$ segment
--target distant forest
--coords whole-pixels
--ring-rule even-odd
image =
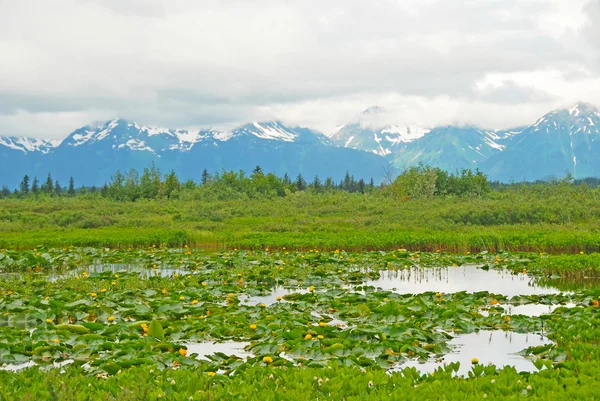
[[[477,170],[465,169],[452,173],[433,167],[421,165],[411,167],[395,178],[388,174],[384,182],[376,186],[373,181],[356,180],[349,172],[337,182],[331,176],[323,179],[317,176],[307,179],[300,174],[292,179],[286,174],[280,177],[272,173],[265,173],[259,165],[249,174],[243,171],[224,171],[211,174],[205,169],[202,173],[199,181],[189,180],[183,181],[172,171],[164,174],[153,164],[140,173],[133,168],[125,173],[118,171],[102,187],[90,186],[77,186],[72,177],[66,185],[61,185],[58,180],[53,180],[50,172],[42,183],[37,177],[24,176],[18,188],[13,189],[3,186],[0,192],[0,198],[25,199],[36,199],[48,197],[100,197],[120,201],[134,202],[139,200],[160,199],[236,200],[247,198],[252,199],[284,197],[288,194],[300,191],[305,191],[316,194],[338,191],[353,193],[367,193],[378,192],[403,199],[448,196],[459,196],[482,197],[492,191],[560,184],[565,184],[595,188],[600,185],[600,178],[573,179],[570,175],[560,179],[522,183],[510,183],[490,182],[486,175]]]

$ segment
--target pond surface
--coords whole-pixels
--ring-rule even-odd
[[[215,353],[222,353],[228,356],[234,355],[244,360],[254,355],[244,350],[245,347],[251,343],[247,342],[236,342],[230,341],[228,342],[213,342],[191,343],[186,344],[189,355],[196,353],[198,359],[210,360],[206,357]]]
[[[275,287],[270,293],[263,295],[259,295],[251,296],[246,294],[238,296],[238,298],[242,303],[250,305],[264,304],[268,306],[277,303],[277,297],[281,297],[281,300],[278,302],[287,302],[282,298],[288,294],[304,294],[309,291],[305,288],[286,288],[281,286],[279,287]]]
[[[73,363],[73,360],[66,360],[59,362],[55,362],[48,365],[44,365],[38,364],[31,360],[27,362],[16,364],[18,363],[5,364],[0,366],[0,370],[11,371],[15,372],[23,369],[32,367],[36,366],[40,366],[41,370],[53,368],[60,368],[67,365]]]
[[[165,267],[150,268],[137,264],[98,264],[67,271],[63,273],[55,273],[49,274],[39,273],[39,277],[46,277],[47,280],[53,282],[70,278],[80,275],[84,272],[89,274],[106,272],[117,273],[137,273],[143,278],[156,277],[170,277],[176,274],[179,275],[191,275],[196,273],[188,269]]]
[[[521,315],[532,316],[534,317],[552,313],[555,310],[560,307],[572,308],[578,306],[573,303],[567,303],[565,304],[552,304],[548,305],[544,304],[525,304],[521,305],[499,304],[495,306],[495,308],[500,307],[504,309],[504,314],[515,315]],[[480,313],[484,316],[488,316],[490,312],[489,310],[482,310],[478,313]]]
[[[478,358],[480,364],[487,365],[491,363],[497,367],[512,366],[518,371],[525,371],[532,372],[537,371],[532,361],[516,353],[529,347],[553,344],[550,340],[538,334],[524,334],[494,330],[460,335],[449,341],[448,345],[455,348],[452,352],[445,355],[441,361],[430,360],[423,363],[416,360],[403,363],[391,371],[396,371],[408,367],[413,367],[422,373],[428,374],[448,363],[461,362],[457,375],[467,376],[472,367],[472,358]]]
[[[507,270],[483,270],[473,266],[463,266],[459,267],[437,268],[415,268],[395,271],[385,270],[380,272],[380,278],[367,281],[366,285],[403,294],[419,294],[427,292],[435,292],[452,293],[464,291],[473,292],[486,291],[507,296],[561,293],[558,289],[549,285],[537,284],[534,278],[522,273],[514,274]]]

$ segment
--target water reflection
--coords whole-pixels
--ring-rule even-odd
[[[485,270],[479,269],[475,266],[463,266],[459,267],[437,268],[412,268],[407,270],[393,271],[385,270],[380,272],[381,275],[379,279],[367,281],[366,285],[405,294],[418,294],[426,292],[438,292],[453,293],[462,291],[473,292],[485,291],[496,294],[508,296],[542,294],[553,294],[561,292],[552,286],[537,282],[526,274],[514,274],[507,270]]]
[[[228,342],[220,342],[222,343],[214,342],[190,343],[185,344],[189,354],[198,354],[196,359],[209,360],[208,356],[217,353],[222,353],[228,356],[234,355],[239,358],[244,360],[254,355],[244,350],[244,348],[251,343],[245,342],[236,342],[230,341]]]
[[[460,362],[460,366],[457,375],[467,376],[472,367],[472,359],[477,358],[482,365],[494,364],[498,369],[507,366],[513,366],[518,371],[526,371],[533,372],[537,370],[532,361],[516,353],[529,347],[553,344],[550,340],[538,334],[522,334],[495,330],[459,335],[447,343],[455,349],[443,357],[441,361],[431,360],[422,363],[417,360],[407,361],[391,370],[396,371],[412,366],[422,373],[427,374],[446,364]]]
[[[495,306],[494,305],[494,309],[501,308],[504,310],[504,314],[513,315],[522,315],[534,317],[538,317],[547,314],[551,314],[555,309],[563,307],[568,308],[572,308],[578,306],[574,303],[567,303],[565,304],[537,304],[509,305],[499,304]],[[478,312],[484,316],[488,316],[490,312],[489,310],[482,310]]]

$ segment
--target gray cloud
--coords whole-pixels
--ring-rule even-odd
[[[432,125],[472,117],[472,124],[513,126],[538,117],[538,111],[573,101],[589,93],[588,101],[600,102],[598,74],[592,65],[589,47],[598,34],[598,1],[568,0],[458,0],[333,0],[326,2],[315,0],[198,1],[194,0],[22,0],[0,4],[0,136],[9,130],[32,135],[66,136],[65,125],[88,117],[121,116],[145,123],[176,127],[201,126],[228,126],[251,119],[278,118],[309,124],[324,130],[344,122],[371,104],[380,104],[393,114],[396,122]],[[51,121],[54,115],[58,124],[46,124],[46,133],[28,132],[33,121]],[[536,72],[545,77],[549,71],[562,78],[535,81],[520,78],[522,74]],[[476,88],[479,83],[496,78],[497,84]],[[446,108],[432,116],[429,111],[435,106]]]
[[[555,102],[560,99],[542,90],[534,88],[522,86],[511,80],[506,80],[496,87],[490,87],[478,92],[478,99],[479,99],[485,102],[490,102],[508,104],[537,103],[544,102]]]

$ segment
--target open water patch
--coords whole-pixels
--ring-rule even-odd
[[[239,342],[230,341],[226,342],[212,342],[190,343],[186,343],[185,346],[187,347],[188,355],[197,354],[196,359],[210,360],[209,356],[218,353],[222,353],[228,356],[228,357],[232,355],[244,360],[249,357],[253,357],[254,355],[246,351],[245,352],[245,347],[249,345],[249,342]]]
[[[538,283],[534,278],[522,273],[515,274],[508,270],[484,270],[472,265],[466,266],[439,268],[413,268],[405,270],[386,270],[380,271],[380,278],[367,281],[365,285],[404,294],[419,294],[427,292],[437,292],[454,293],[464,291],[471,293],[483,291],[507,296],[556,294],[561,292],[554,287]]]
[[[467,376],[473,365],[472,358],[477,358],[479,364],[487,365],[492,364],[501,369],[505,366],[512,366],[518,371],[534,372],[538,370],[534,365],[533,361],[517,353],[530,347],[543,346],[554,343],[547,338],[539,334],[506,332],[501,330],[481,331],[473,333],[458,335],[447,343],[454,350],[438,359],[431,359],[424,362],[416,360],[406,361],[389,371],[398,371],[409,367],[413,367],[423,374],[430,374],[440,367],[450,363],[460,362],[460,366],[456,374],[460,376]]]
[[[564,304],[524,304],[520,305],[502,304],[495,305],[493,309],[501,308],[504,310],[504,314],[511,315],[523,315],[533,317],[537,317],[553,313],[557,308],[572,308],[578,305],[574,303],[568,303]],[[484,316],[489,316],[490,313],[495,313],[490,309],[486,310],[482,310],[478,312]]]

